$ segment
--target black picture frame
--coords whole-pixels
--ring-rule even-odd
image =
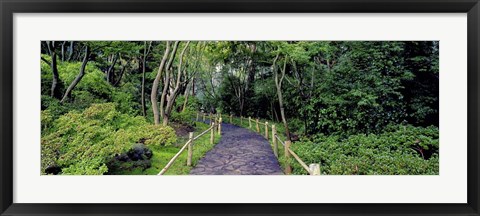
[[[480,215],[479,188],[479,113],[480,72],[479,67],[480,58],[479,51],[479,23],[480,6],[478,0],[334,0],[139,0],[83,0],[0,0],[1,12],[1,46],[0,100],[2,104],[0,112],[0,168],[0,215],[175,215],[234,215],[369,215],[374,214],[391,215]],[[273,13],[277,12],[314,13],[414,13],[468,13],[468,168],[468,204],[462,204],[112,204],[21,204],[13,203],[13,115],[14,109],[13,102],[13,13],[82,13],[84,12],[93,13],[129,13],[133,12],[144,13],[160,12],[165,13],[206,12],[253,13],[262,12]]]

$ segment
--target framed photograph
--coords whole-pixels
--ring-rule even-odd
[[[0,215],[7,215],[293,215],[479,215],[479,76],[479,0],[371,1],[367,0],[311,1],[268,0],[256,1],[183,0],[179,1],[150,0],[137,2],[129,0],[67,1],[12,1],[2,0],[1,5],[1,76]]]

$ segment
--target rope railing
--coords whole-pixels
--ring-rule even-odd
[[[168,170],[185,150],[186,149],[188,149],[187,162],[187,166],[191,166],[192,164],[193,151],[194,141],[198,139],[210,131],[211,132],[210,137],[210,144],[213,144],[214,140],[214,135],[217,128],[218,134],[221,134],[221,125],[222,119],[220,118],[219,117],[218,122],[216,119],[210,123],[211,125],[208,129],[202,132],[198,135],[194,137],[193,136],[193,132],[189,132],[189,139],[182,147],[170,160],[166,165],[159,173],[158,175],[164,175]],[[198,113],[197,115],[197,121],[198,119]]]
[[[310,170],[309,166],[306,165],[294,151],[288,148],[289,149],[287,149],[290,153],[300,164],[310,175],[312,175],[312,171]]]
[[[160,172],[158,175],[163,175],[167,170],[168,172],[168,170],[175,161],[187,147],[191,142],[191,140],[189,140],[176,154],[167,164]]]
[[[244,127],[243,126],[243,121],[244,119],[248,121],[248,128],[256,130],[257,133],[261,133],[260,126],[261,125],[265,127],[264,134],[265,138],[269,141],[269,128],[271,128],[272,134],[271,138],[272,138],[273,149],[274,153],[277,158],[279,157],[278,152],[278,147],[277,140],[283,146],[285,151],[284,156],[286,158],[285,171],[286,174],[291,174],[292,170],[291,166],[289,163],[289,159],[292,155],[298,163],[306,170],[308,174],[313,175],[320,175],[320,164],[313,163],[309,166],[290,148],[291,142],[290,140],[283,141],[278,135],[275,124],[270,125],[267,121],[263,123],[258,118],[254,119],[250,117],[246,118],[242,116],[238,117],[231,115],[226,115],[229,120],[229,123],[233,124],[233,118],[240,118],[240,126]],[[217,116],[224,117],[225,115],[220,114],[214,114]],[[206,114],[202,113],[204,121]],[[199,115],[197,113],[197,120],[199,119]],[[209,115],[212,116],[212,114]]]
[[[208,132],[213,129],[214,126],[212,125],[211,127],[201,133],[192,139],[195,140],[199,138]]]
[[[275,138],[284,146],[285,146],[285,142],[282,141],[280,137],[277,137],[279,136],[275,134]]]

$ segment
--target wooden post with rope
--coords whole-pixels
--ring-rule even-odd
[[[218,124],[218,134],[221,135],[221,127],[222,123],[222,119],[220,116]]]
[[[214,143],[214,139],[215,127],[214,128],[215,124],[213,121],[211,124],[211,133],[210,140],[210,144],[213,144]]]
[[[276,137],[276,127],[274,123],[272,126],[272,141],[274,153],[277,158],[278,158],[278,143]]]
[[[310,164],[309,167],[311,175],[321,175],[320,168],[320,164],[316,163],[317,164]]]
[[[268,130],[268,122],[265,122],[265,138],[268,140],[269,135]]]
[[[193,148],[193,132],[190,132],[189,135],[189,139],[190,141],[188,145],[188,149],[187,162],[187,166],[191,166],[192,164]]]
[[[256,122],[256,129],[259,134],[260,131],[259,124],[259,120],[257,117]]]
[[[285,159],[286,157],[285,165],[285,174],[290,175],[292,171],[292,169],[289,162],[291,154],[290,155],[289,149],[291,145],[291,141],[290,140],[286,140],[285,143],[285,149],[284,147],[285,153]]]

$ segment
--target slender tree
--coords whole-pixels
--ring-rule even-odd
[[[144,44],[144,50],[142,58],[142,76],[141,95],[141,99],[142,113],[145,118],[146,114],[146,110],[145,95],[145,82],[146,64],[146,60],[149,53],[152,45],[152,41],[149,42],[147,48],[147,41],[145,41]]]
[[[108,83],[112,84],[114,83],[113,79],[114,74],[115,66],[120,56],[119,52],[118,54],[117,52],[115,55],[114,53],[113,61],[112,63],[106,72],[106,76],[107,82],[110,82]]]
[[[175,101],[178,95],[181,84],[182,78],[183,62],[183,58],[187,49],[189,45],[190,41],[189,40],[186,44],[179,57],[179,62],[177,68],[177,74],[175,83],[168,97],[167,104],[165,108],[165,110],[163,118],[163,126],[167,126],[172,110]],[[169,82],[171,81],[167,80],[165,80]],[[172,82],[173,80],[173,76],[172,78]]]
[[[89,59],[90,51],[88,45],[86,45],[85,48],[85,55],[79,73],[69,86],[66,91],[63,97],[60,102],[63,103],[68,98],[72,91],[75,87],[81,80],[85,74],[85,69]]]
[[[160,116],[163,118],[165,115],[165,110],[164,110],[166,98],[167,96],[167,92],[170,85],[170,75],[172,68],[172,64],[174,60],[177,50],[178,46],[180,42],[178,41],[176,41],[174,45],[174,47],[171,53],[170,54],[170,58],[166,66],[165,67],[165,76],[164,81],[161,98],[160,103]]]
[[[154,118],[155,125],[159,125],[160,123],[160,118],[159,111],[157,103],[157,96],[158,86],[161,79],[163,68],[164,70],[165,63],[169,54],[170,50],[170,43],[171,42],[167,41],[165,51],[162,59],[158,69],[156,77],[153,83],[151,94],[151,99],[152,107]]]
[[[74,51],[74,41],[70,41],[69,54],[67,58],[67,61],[70,61],[72,58]]]
[[[51,61],[49,62],[44,59],[43,59],[48,65],[49,63],[52,70],[52,80],[51,91],[50,96],[59,99],[61,98],[60,87],[61,82],[58,71],[57,65],[57,61],[56,42],[54,41],[47,41],[47,46],[51,56]]]
[[[279,57],[279,54],[277,54],[274,60],[272,65],[274,74],[274,78],[277,92],[280,109],[280,110],[282,121],[284,125],[287,138],[287,140],[291,140],[289,129],[285,114],[283,103],[282,87],[282,83],[285,77],[286,71],[286,67],[288,59],[287,58],[289,57],[285,56],[284,59],[283,67],[281,70],[281,75],[279,76],[277,69],[276,63]]]

